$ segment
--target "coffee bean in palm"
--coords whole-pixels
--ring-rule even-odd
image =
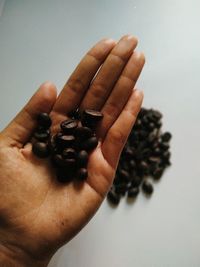
[[[67,169],[63,167],[61,168],[57,168],[56,171],[57,180],[61,183],[68,183],[72,181],[74,177],[74,174],[70,171]]]
[[[75,142],[75,137],[72,135],[57,135],[56,139],[56,143],[57,143],[59,147],[63,149],[69,147],[73,147],[73,146]]]
[[[69,159],[64,159],[64,164],[63,162],[64,167],[65,167],[72,171],[73,170],[75,170],[76,166],[76,159],[70,158],[72,159],[67,158]]]
[[[44,141],[48,139],[50,135],[50,131],[47,129],[42,128],[38,128],[34,133],[34,137],[38,140],[40,141]]]
[[[77,172],[77,179],[82,181],[86,179],[88,175],[87,169],[85,168],[80,168]]]
[[[64,167],[65,164],[64,159],[63,159],[61,154],[56,154],[52,156],[52,161],[55,166],[60,167]]]
[[[52,123],[51,119],[47,113],[40,113],[39,115],[38,113],[37,121],[39,126],[41,126],[46,129],[50,128],[50,127]]]
[[[98,122],[103,118],[103,114],[101,112],[94,110],[90,109],[86,109],[82,112],[82,116],[81,120],[83,125],[86,126],[90,127],[91,128],[95,128]]]
[[[145,180],[142,185],[142,188],[143,192],[149,195],[151,195],[153,192],[153,186],[150,182]]]
[[[135,198],[139,193],[139,187],[131,187],[130,189],[129,187],[128,193],[128,197],[131,198]]]
[[[32,150],[34,154],[40,158],[45,158],[49,156],[50,152],[47,144],[43,142],[36,142],[32,144]]]
[[[93,136],[93,131],[88,127],[83,127],[85,126],[76,128],[75,133],[74,133],[76,137],[76,139],[77,137],[79,141],[83,141]]]
[[[107,199],[114,205],[118,205],[120,201],[120,195],[116,194],[112,189],[111,191],[109,191],[107,195]]]
[[[79,109],[78,108],[73,110],[72,109],[69,113],[68,111],[68,116],[73,119],[78,120],[80,120],[81,117]]]
[[[83,150],[82,150],[78,152],[77,157],[77,166],[81,167],[85,167],[87,165],[88,159],[88,155],[87,151]]]
[[[75,149],[71,148],[65,148],[62,153],[62,157],[65,159],[75,159],[77,157],[77,153],[76,153]]]
[[[78,122],[76,120],[70,119],[68,119],[66,120],[62,122],[61,122],[60,126],[63,132],[63,133],[68,135],[73,134],[75,130],[78,126]]]
[[[91,137],[84,142],[80,144],[80,148],[83,150],[85,150],[89,152],[90,151],[91,151],[96,148],[98,144],[98,140],[96,136],[92,136],[94,137]]]

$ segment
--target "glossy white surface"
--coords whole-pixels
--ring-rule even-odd
[[[140,41],[138,49],[145,52],[147,60],[146,66],[137,86],[145,91],[144,106],[160,109],[164,115],[164,129],[173,132],[172,149],[172,159],[173,165],[166,172],[161,182],[155,185],[155,192],[151,199],[147,199],[141,194],[133,205],[123,200],[117,209],[112,209],[105,201],[93,220],[86,226],[80,234],[58,252],[52,260],[49,267],[165,267],[195,267],[200,266],[200,258],[199,254],[200,244],[200,166],[199,162],[200,140],[200,107],[199,103],[200,95],[200,33],[199,29],[200,21],[199,11],[200,4],[199,0],[154,0],[150,1],[132,0],[119,1],[113,0],[92,1],[38,0],[32,1],[20,0],[16,1],[7,0],[0,21],[0,127],[3,128],[22,106],[44,80],[52,80],[61,89],[66,79],[84,54],[92,44],[104,37],[119,39],[121,35],[128,33],[135,34]]]

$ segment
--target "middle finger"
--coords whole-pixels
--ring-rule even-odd
[[[99,71],[91,84],[89,89],[84,97],[80,106],[81,109],[91,108],[90,109],[100,110],[104,104],[107,99],[120,75],[127,63],[134,50],[137,45],[137,39],[131,35],[127,35],[122,37],[118,43],[113,49],[107,58]]]

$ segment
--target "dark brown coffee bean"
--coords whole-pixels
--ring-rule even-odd
[[[76,151],[72,148],[65,148],[62,153],[62,157],[65,159],[74,159],[78,156],[77,155]]]
[[[109,191],[107,195],[107,199],[114,205],[118,205],[120,201],[120,196],[113,191]]]
[[[58,168],[56,171],[57,180],[61,183],[68,183],[72,181],[74,177],[74,173],[70,171],[65,168]]]
[[[70,170],[75,170],[76,166],[76,160],[72,158],[70,159],[69,157],[68,159],[64,159],[64,166]]]
[[[82,150],[78,152],[77,159],[77,165],[80,167],[85,167],[87,165],[88,159],[88,155],[87,151],[83,150]]]
[[[87,126],[91,128],[95,128],[98,122],[103,118],[103,114],[100,112],[95,110],[89,109],[87,109],[83,111],[81,121],[84,126]]]
[[[77,109],[70,111],[68,114],[69,117],[76,120],[80,120],[81,116],[79,109],[77,107]]]
[[[56,138],[56,142],[58,145],[59,146],[63,149],[69,147],[73,147],[73,146],[75,142],[75,137],[72,135],[57,135]]]
[[[47,113],[39,113],[37,119],[38,125],[44,127],[46,129],[50,128],[50,127],[52,123],[51,119]]]
[[[75,130],[78,126],[78,122],[76,120],[70,119],[68,119],[66,120],[62,122],[61,122],[60,126],[63,132],[63,133],[68,135],[73,134]]]
[[[33,142],[32,149],[33,153],[38,157],[41,158],[45,158],[49,156],[50,152],[47,144],[42,142],[35,142],[34,144]]]
[[[138,176],[134,176],[131,181],[131,187],[137,187],[141,184],[143,179],[142,178]]]
[[[162,141],[165,142],[169,142],[172,136],[170,132],[166,132],[162,134],[161,137]]]
[[[116,193],[121,195],[124,196],[128,188],[127,184],[125,183],[121,183],[123,184],[119,184],[115,186],[115,191]]]
[[[64,159],[63,159],[61,154],[55,154],[52,158],[53,164],[58,167],[64,167],[65,165]]]
[[[130,177],[129,172],[128,172],[125,170],[120,168],[119,170],[118,168],[118,174],[119,178],[123,181],[128,181],[126,182],[130,181]]]
[[[80,144],[80,147],[82,150],[91,151],[95,149],[97,147],[98,143],[97,137],[93,136],[95,137],[91,137],[84,142]]]
[[[82,181],[86,179],[88,175],[87,169],[85,168],[80,168],[77,173],[77,179]]]
[[[159,168],[155,169],[152,175],[155,180],[159,180],[163,174],[163,168],[161,168],[157,167]]]
[[[50,135],[50,131],[48,129],[44,129],[38,128],[40,129],[36,129],[35,133],[34,131],[34,136],[37,140],[42,141],[44,141],[48,139]]]
[[[77,138],[82,141],[87,139],[93,136],[93,132],[90,128],[86,127],[78,127],[77,129],[76,127],[75,133],[74,133],[76,137]]]
[[[133,187],[129,189],[128,192],[128,197],[131,198],[135,198],[139,193],[139,188],[137,187]]]
[[[144,181],[142,185],[142,188],[144,192],[145,193],[149,195],[153,193],[153,187],[151,183],[147,181]]]

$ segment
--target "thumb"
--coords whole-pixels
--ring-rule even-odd
[[[2,136],[4,136],[9,145],[16,146],[20,148],[29,140],[32,133],[37,124],[37,116],[40,112],[44,112],[49,113],[51,110],[56,100],[56,96],[57,94],[55,85],[49,82],[44,82],[39,88],[36,92],[31,98],[25,106],[2,132]]]

